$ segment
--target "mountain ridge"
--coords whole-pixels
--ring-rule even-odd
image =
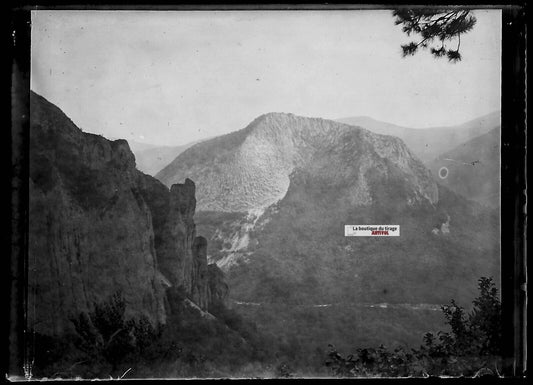
[[[423,127],[412,127],[401,125],[371,117],[372,116],[362,115],[338,118],[332,119],[336,121],[343,122],[349,120],[355,120],[373,122],[395,127],[400,129],[421,130],[448,129],[454,129],[458,127],[467,127],[473,125],[475,125],[480,122],[491,122],[499,120],[501,115],[501,111],[497,110],[466,121],[462,123],[454,125],[442,125]]]
[[[486,115],[473,119],[459,125],[451,126],[420,128],[412,128],[401,126],[367,117],[356,117],[336,119],[339,121],[349,124],[359,125],[374,132],[384,134],[397,136],[401,138],[408,146],[423,162],[427,164],[440,155],[475,137],[483,134],[500,125],[500,111],[496,111]]]
[[[199,186],[214,187],[210,191],[199,189],[199,210],[243,211],[263,209],[281,199],[287,191],[290,174],[298,168],[306,167],[313,160],[319,162],[319,158],[326,158],[334,154],[337,148],[344,148],[347,156],[349,150],[342,142],[347,140],[367,156],[383,159],[387,158],[399,169],[417,182],[415,195],[434,201],[438,199],[435,186],[429,174],[400,139],[392,136],[375,134],[365,129],[325,119],[303,117],[288,113],[267,113],[256,118],[243,129],[200,143],[187,149],[159,173],[155,176],[167,185],[182,180],[186,177],[194,179]],[[361,178],[358,186],[354,186],[354,194],[364,200],[365,188],[364,182]],[[348,175],[338,175],[339,180]],[[359,154],[352,154],[354,160]],[[351,178],[358,179],[354,173]]]

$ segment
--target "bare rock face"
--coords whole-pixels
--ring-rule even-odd
[[[169,191],[161,183],[150,177],[143,175],[141,193],[146,200],[150,208],[155,215],[153,221],[155,237],[155,247],[157,254],[159,268],[165,277],[167,277],[173,290],[177,289],[181,292],[186,294],[201,308],[205,310],[208,304],[207,247],[207,242],[205,238],[196,236],[194,217],[196,203],[195,194],[195,184],[189,178],[182,184],[174,184]]]
[[[192,264],[186,267],[189,274],[188,276],[191,277],[190,284],[190,289],[192,300],[198,304],[203,309],[208,309],[209,298],[208,297],[208,278],[207,251],[207,240],[203,237],[195,237],[192,248]]]
[[[241,212],[265,209],[283,198],[288,191],[291,173],[301,169],[307,170],[316,175],[326,174],[332,181],[341,183],[350,182],[352,205],[363,206],[371,204],[374,194],[365,175],[369,169],[378,170],[382,179],[387,178],[391,170],[400,172],[409,189],[407,199],[410,204],[423,201],[434,205],[438,200],[437,186],[430,173],[399,138],[376,134],[361,128],[324,119],[300,117],[292,114],[270,113],[259,117],[242,130],[197,144],[181,154],[155,177],[168,186],[189,177],[196,181],[198,188],[198,210],[206,211]]]
[[[174,241],[174,245],[173,249],[177,251],[179,258],[173,258],[165,263],[170,265],[164,268],[168,271],[172,269],[171,276],[172,280],[182,286],[187,293],[192,293],[193,283],[193,245],[196,235],[195,227],[193,219],[196,203],[195,196],[195,184],[188,178],[184,184],[176,184],[172,186],[170,190],[169,223],[171,233],[171,237]]]
[[[71,328],[70,317],[91,310],[95,303],[103,301],[119,290],[126,300],[126,317],[145,315],[154,323],[165,323],[168,312],[166,289],[182,288],[186,295],[203,309],[207,309],[210,290],[206,251],[207,243],[205,238],[197,237],[193,218],[196,204],[194,183],[190,180],[172,186],[170,190],[157,180],[136,170],[134,157],[125,140],[110,141],[100,136],[83,133],[56,107],[38,95],[31,93],[31,108],[29,206],[29,279],[30,323],[37,331],[50,334],[59,334]]]
[[[196,226],[194,220],[196,202],[195,195],[196,188],[194,182],[187,178],[183,184],[175,184],[171,186],[170,192],[159,182],[150,176],[142,175],[141,180],[142,187],[141,192],[155,216],[153,220],[155,239],[155,248],[157,253],[159,269],[168,280],[173,290],[177,290],[185,294],[203,310],[208,310],[209,304],[215,300],[223,300],[227,295],[228,287],[225,283],[222,271],[213,272],[213,267],[208,267],[207,258],[207,240],[203,237],[196,237]]]
[[[125,140],[111,142],[100,136],[82,133],[60,110],[38,95],[31,94],[29,224],[29,276],[30,318],[36,330],[56,334],[70,328],[69,316],[91,309],[94,303],[102,301],[119,290],[127,302],[127,316],[134,317],[143,314],[154,322],[165,322],[164,291],[157,265],[151,211],[138,191],[136,184],[138,172],[135,168],[135,160]]]
[[[223,302],[227,299],[229,292],[229,288],[224,278],[224,274],[220,268],[214,263],[208,265],[208,306],[216,302]]]

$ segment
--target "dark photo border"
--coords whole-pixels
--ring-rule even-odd
[[[9,85],[3,92],[9,93],[10,103],[3,115],[5,122],[2,142],[5,147],[1,153],[5,176],[2,191],[5,195],[2,216],[8,228],[2,232],[2,244],[5,248],[2,285],[5,302],[3,316],[7,322],[1,342],[5,359],[2,360],[3,378],[7,373],[13,379],[24,379],[24,367],[26,340],[25,329],[27,297],[26,286],[27,270],[28,186],[29,100],[31,40],[31,20],[30,11],[34,9],[137,9],[186,10],[238,9],[334,9],[391,8],[414,3],[397,2],[393,5],[361,5],[345,3],[270,4],[264,3],[233,4],[199,3],[166,4],[162,2],[156,5],[118,3],[102,5],[42,1],[10,4],[7,12],[9,20],[4,26],[5,39],[8,46],[8,69],[5,74]],[[527,141],[526,34],[526,3],[508,3],[498,5],[470,5],[474,8],[493,8],[502,9],[502,16],[501,161],[501,291],[504,331],[504,377],[524,378],[529,368],[526,355],[527,281],[526,261],[527,197]]]

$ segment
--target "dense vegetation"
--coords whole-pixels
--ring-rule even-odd
[[[334,374],[341,376],[438,376],[442,375],[459,376],[470,376],[493,375],[499,374],[498,368],[501,364],[502,329],[501,324],[501,307],[495,286],[492,279],[482,277],[479,281],[480,296],[473,301],[473,309],[467,316],[465,309],[452,300],[450,304],[442,307],[446,322],[451,331],[447,332],[440,331],[435,335],[429,332],[424,335],[424,344],[418,349],[407,350],[402,347],[398,347],[391,351],[385,347],[357,349],[356,354],[351,354],[345,357],[338,353],[334,346],[330,346],[329,358],[326,362]]]
[[[383,197],[376,198],[377,203],[368,207],[353,206],[346,202],[349,186],[337,185],[332,188],[328,181],[302,172],[294,176],[285,198],[270,209],[278,211],[273,214],[267,211],[264,215],[269,221],[251,233],[247,251],[254,254],[248,261],[234,266],[226,274],[232,298],[246,302],[271,302],[292,305],[340,302],[347,303],[423,303],[444,304],[451,298],[473,298],[476,294],[476,279],[480,276],[496,276],[499,270],[499,241],[496,230],[499,226],[497,213],[469,203],[444,187],[439,186],[439,203],[435,206],[406,207],[406,200],[400,194],[404,189],[397,178],[382,186],[377,181],[374,190]],[[344,237],[344,225],[362,223],[401,223],[401,237],[384,237],[377,240],[371,237]],[[433,229],[439,229],[450,217],[449,233],[433,234]],[[209,255],[216,255],[214,249],[209,245]]]
[[[214,303],[210,311],[216,320],[187,305],[185,297],[178,293],[171,315],[166,325],[153,326],[146,318],[126,319],[124,298],[118,292],[105,302],[95,305],[92,311],[72,317],[74,332],[61,338],[35,334],[33,375],[39,378],[92,378],[247,377],[336,376],[426,376],[431,375],[472,376],[498,373],[501,350],[501,308],[496,289],[492,279],[482,277],[479,281],[480,296],[473,301],[472,310],[468,313],[454,301],[442,308],[448,331],[428,332],[423,337],[424,344],[417,349],[411,349],[412,341],[403,339],[401,331],[395,336],[384,334],[384,339],[397,347],[391,350],[384,346],[356,349],[355,354],[343,355],[332,344],[328,353],[323,342],[337,330],[345,333],[348,341],[351,334],[356,333],[362,336],[356,346],[366,346],[364,336],[374,328],[388,329],[385,318],[374,315],[362,321],[345,318],[344,323],[328,324],[319,308],[311,312],[296,309],[291,313],[279,313],[279,320],[272,316],[265,321],[288,325],[292,316],[302,327],[303,317],[308,321],[299,333],[275,335],[264,331],[221,303]],[[399,309],[387,314],[388,323],[404,314]],[[314,345],[309,343],[313,338],[305,338],[306,333],[318,336]],[[367,325],[361,328],[349,327],[355,324]],[[417,331],[422,325],[412,324]]]
[[[414,309],[407,306],[381,305],[339,303],[328,305],[316,305],[252,304],[236,306],[238,312],[245,318],[255,322],[259,331],[269,335],[279,344],[285,344],[295,359],[287,362],[296,375],[315,375],[318,367],[322,366],[324,359],[328,352],[328,344],[334,345],[339,352],[350,352],[357,347],[386,345],[393,346],[415,347],[420,344],[422,336],[428,331],[436,332],[446,327],[440,311],[431,309]]]
[[[33,344],[33,376],[39,378],[114,378],[225,377],[276,376],[283,364],[283,358],[274,356],[274,340],[258,333],[255,326],[221,303],[213,303],[209,313],[201,312],[189,303],[183,293],[174,292],[172,296],[171,314],[165,325],[153,325],[145,318],[127,319],[125,315],[126,305],[121,293],[116,293],[103,303],[94,304],[94,309],[87,313],[81,313],[71,319],[74,331],[61,336],[50,336],[34,333]]]

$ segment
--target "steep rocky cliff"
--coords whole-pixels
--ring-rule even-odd
[[[196,202],[195,195],[195,183],[186,178],[185,183],[172,185],[169,192],[167,188],[155,179],[140,173],[139,181],[140,191],[147,203],[153,214],[154,240],[159,269],[169,281],[173,288],[188,294],[191,299],[204,310],[208,310],[210,302],[224,300],[220,293],[227,289],[222,272],[209,274],[207,270],[211,272],[219,269],[215,265],[208,266],[207,259],[207,241],[204,237],[196,236],[196,227],[194,220]]]
[[[40,332],[58,334],[72,327],[68,318],[88,309],[119,290],[125,298],[127,316],[134,317],[143,314],[153,322],[165,323],[168,309],[165,291],[170,288],[182,288],[185,294],[204,310],[209,307],[211,287],[217,283],[209,281],[205,238],[197,238],[193,218],[196,204],[194,183],[188,180],[169,189],[155,179],[136,170],[134,157],[125,140],[110,141],[100,136],[84,133],[56,107],[40,96],[32,93],[31,102],[28,260],[29,264],[29,313],[30,325]]]

